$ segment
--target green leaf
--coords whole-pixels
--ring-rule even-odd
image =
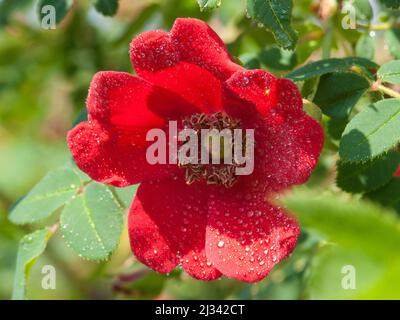
[[[304,191],[297,191],[287,197],[284,201],[290,211],[296,214],[302,226],[313,230],[324,236],[329,240],[345,248],[359,250],[366,254],[386,259],[392,255],[396,255],[400,246],[400,221],[393,212],[383,210],[382,208],[360,200],[353,199],[350,201],[345,197],[341,195],[327,194],[320,194]]]
[[[392,178],[400,162],[400,153],[396,152],[391,152],[382,157],[363,163],[345,163],[339,162],[337,167],[338,173],[336,181],[338,186],[342,189],[348,192],[354,193],[369,192],[377,189],[388,183]]]
[[[393,57],[397,59],[400,59],[400,29],[392,29],[385,32],[385,36],[384,36],[386,44],[387,44],[390,52]]]
[[[259,24],[272,32],[278,44],[285,49],[294,49],[297,41],[297,36],[291,25],[291,16],[293,4],[291,0],[247,0],[247,12],[248,16],[259,23]]]
[[[382,3],[387,7],[393,9],[398,9],[400,6],[400,0],[381,0]]]
[[[367,34],[366,35],[362,35],[357,42],[356,47],[356,52],[357,56],[371,60],[374,60],[375,54],[375,40]]]
[[[308,79],[330,73],[339,72],[344,72],[353,71],[359,73],[365,72],[367,75],[371,75],[371,69],[375,69],[379,66],[377,64],[367,59],[358,57],[351,57],[347,58],[335,58],[320,60],[316,62],[310,63],[286,75],[286,77],[295,81],[304,81]]]
[[[393,212],[385,210],[368,202],[353,199],[349,201],[347,197],[336,194],[320,194],[298,190],[285,199],[286,204],[291,212],[295,213],[299,220],[302,227],[316,231],[332,245],[327,244],[319,250],[318,255],[313,261],[313,267],[310,271],[309,284],[307,291],[311,298],[340,298],[347,297],[364,299],[371,298],[398,298],[398,291],[393,289],[400,285],[400,278],[397,271],[400,266],[400,260],[397,249],[400,245],[400,221]],[[357,284],[355,290],[345,290],[341,285],[343,277],[342,267],[350,264],[356,268]],[[329,259],[326,255],[326,249],[330,252]],[[321,262],[321,256],[325,256]]]
[[[76,194],[83,183],[83,176],[80,175],[79,171],[72,168],[65,167],[50,172],[13,208],[8,218],[15,224],[25,224],[37,222],[49,217],[52,213],[62,206]]]
[[[381,81],[390,83],[395,84],[400,84],[400,60],[396,60],[387,63],[381,66],[377,73],[378,77]]]
[[[46,247],[48,241],[52,234],[52,230],[45,228],[34,232],[25,236],[20,240],[17,258],[16,268],[14,280],[13,293],[12,300],[22,300],[26,298],[26,288],[27,278],[29,277],[29,273],[36,260],[44,251]]]
[[[356,12],[356,16],[357,20],[362,20],[368,22],[373,16],[373,11],[371,6],[369,0],[351,0],[346,2],[350,2],[351,6],[354,6]]]
[[[366,78],[354,73],[331,73],[325,75],[320,78],[318,89],[314,98],[314,103],[318,105],[322,109],[323,113],[334,118],[343,118],[348,116],[354,106],[368,89],[370,85],[368,80]]]
[[[119,5],[118,0],[96,0],[94,4],[96,10],[105,16],[112,16],[116,14],[118,10]]]
[[[198,3],[201,11],[206,11],[215,9],[220,7],[221,3],[221,0],[197,0]]]
[[[42,13],[42,8],[46,6],[53,6],[55,9],[56,15],[56,19],[55,19],[57,24],[61,22],[68,13],[71,8],[73,4],[73,0],[39,0],[37,7],[37,10],[40,21],[48,14],[48,12]]]
[[[136,193],[139,185],[134,185],[134,186],[123,188],[113,188],[115,197],[118,197],[119,201],[125,208],[129,209],[132,203]]]
[[[280,71],[285,71],[293,69],[297,62],[296,55],[293,51],[290,51],[275,47],[273,47],[262,51],[257,55],[261,63],[266,67],[273,70]]]
[[[340,145],[339,152],[342,161],[347,162],[368,161],[392,149],[400,140],[400,100],[396,99],[387,99],[375,103],[366,107],[352,119],[345,129]]]
[[[104,185],[96,183],[91,183],[78,195],[65,206],[61,214],[60,223],[64,238],[68,245],[82,257],[87,259],[96,261],[108,259],[118,245],[123,226],[123,221],[122,208],[110,189]]]
[[[395,205],[396,203],[400,201],[400,178],[396,177],[394,177],[389,183],[378,190],[375,191],[370,193],[365,194],[364,197],[373,201],[375,201],[385,206],[391,205]]]

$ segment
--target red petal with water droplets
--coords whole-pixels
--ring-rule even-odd
[[[262,194],[243,192],[234,194],[230,189],[224,194],[216,195],[209,205],[209,213],[206,240],[206,255],[214,264],[217,269],[221,271],[223,275],[243,281],[250,282],[259,281],[268,275],[276,264],[290,255],[296,244],[299,233],[299,229],[295,220],[287,215],[280,209],[265,202]]]
[[[150,165],[146,159],[146,150],[147,146],[141,143],[137,145],[136,141],[144,141],[145,132],[134,131],[130,131],[125,128],[119,131],[114,128],[105,126],[93,119],[88,122],[82,122],[69,132],[67,138],[69,147],[73,157],[78,167],[96,181],[120,187],[124,187],[148,180],[164,177],[171,176],[177,169],[176,165]]]
[[[174,93],[153,84],[140,78],[127,73],[117,72],[99,72],[94,77],[90,86],[87,102],[87,107],[90,117],[94,117],[100,121],[119,127],[142,128],[148,129],[164,125],[165,121],[163,118],[172,117],[179,115],[191,114],[198,111],[198,109]]]
[[[400,165],[394,174],[395,177],[400,177]]]
[[[245,71],[239,71],[232,75],[232,77],[227,80],[227,86],[241,98],[254,104],[259,112],[261,114],[266,117],[276,114],[275,119],[279,120],[283,116],[298,114],[302,112],[302,97],[296,85],[291,80],[285,79],[280,79],[263,70],[247,70]]]
[[[183,177],[155,182],[141,183],[130,211],[129,222],[129,232],[132,250],[138,259],[153,269],[162,272],[169,272],[174,264],[179,261],[187,273],[197,279],[208,281],[216,279],[221,275],[219,271],[215,269],[205,256],[205,235],[206,229],[208,189],[205,185],[200,184],[189,186],[185,183]]]
[[[158,30],[143,33],[133,40],[130,47],[130,52],[132,63],[137,74],[145,78],[150,77],[152,73],[172,66],[180,61],[184,61],[195,64],[209,71],[222,80],[229,78],[236,71],[243,68],[233,62],[223,42],[215,32],[204,22],[196,19],[188,18],[180,18],[176,20],[170,33]]]
[[[200,112],[204,112],[208,113],[220,111],[222,108],[222,85],[221,81],[208,71],[194,64],[185,62],[179,62],[173,66],[153,73],[146,76],[147,80],[176,94],[183,98],[184,100],[200,109]]]
[[[254,120],[257,125],[255,132],[255,170],[253,177],[249,176],[249,179],[257,177],[262,177],[269,191],[278,191],[284,189],[293,185],[305,183],[309,178],[313,170],[317,164],[320,153],[323,147],[324,139],[323,130],[319,123],[304,113],[297,117],[289,117],[284,122],[275,124],[265,122],[261,120]]]

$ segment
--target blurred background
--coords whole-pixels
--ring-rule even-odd
[[[342,1],[294,0],[293,25],[299,36],[298,48],[293,52],[282,50],[276,46],[273,36],[245,16],[245,1],[223,0],[220,9],[210,12],[200,12],[197,0],[121,0],[117,14],[113,17],[105,17],[95,10],[89,0],[75,1],[72,9],[55,30],[43,30],[40,25],[34,0],[0,0],[0,299],[7,299],[11,297],[18,242],[23,235],[33,230],[35,226],[15,226],[7,218],[11,205],[29,191],[48,171],[61,165],[70,158],[65,141],[66,134],[84,107],[88,88],[92,75],[101,70],[132,71],[128,50],[130,41],[141,31],[160,28],[168,30],[177,17],[196,17],[208,22],[228,45],[230,52],[249,68],[263,68],[281,76],[307,62],[323,58],[360,55],[381,63],[390,60],[390,50],[383,42],[382,32],[369,27],[359,30],[344,30],[340,26]],[[335,163],[337,159],[337,145],[333,134],[327,143],[319,165],[312,178],[304,188],[311,194],[332,191],[323,202],[313,204],[321,217],[333,211],[351,208],[366,213],[365,221],[361,216],[349,221],[350,226],[343,236],[352,245],[347,248],[339,246],[312,228],[304,227],[299,245],[291,258],[280,264],[266,280],[252,285],[226,279],[205,283],[191,279],[178,269],[167,276],[156,274],[135,261],[131,254],[126,231],[117,250],[109,262],[94,263],[83,260],[66,246],[60,235],[56,235],[49,243],[45,252],[33,267],[28,286],[28,298],[33,299],[226,299],[234,298],[253,299],[400,298],[399,255],[383,243],[375,243],[380,254],[370,251],[370,235],[377,223],[385,224],[378,230],[383,234],[398,227],[398,220],[383,222],[376,217],[374,210],[385,215],[384,209],[376,209],[341,191],[335,185]],[[53,265],[57,272],[57,289],[45,291],[41,286],[41,267],[47,264]],[[357,289],[344,288],[342,267],[348,265],[355,266],[357,273]],[[362,37],[372,40],[379,49],[372,52],[359,44]],[[375,17],[386,14],[372,1]],[[331,228],[345,229],[349,226],[338,223]],[[368,228],[357,228],[359,221]],[[387,209],[387,215],[392,216],[392,210]]]

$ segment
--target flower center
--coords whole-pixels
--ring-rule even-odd
[[[228,188],[233,186],[239,177],[236,174],[236,168],[244,165],[238,163],[235,159],[233,149],[234,143],[233,138],[235,129],[240,129],[241,124],[239,120],[234,119],[222,112],[218,112],[213,114],[195,114],[189,117],[185,118],[182,122],[184,129],[192,129],[197,135],[198,141],[201,141],[200,155],[201,163],[183,163],[179,160],[179,166],[185,169],[185,179],[187,184],[191,184],[197,181],[205,180],[207,184],[222,185]],[[242,151],[247,143],[243,143]],[[204,161],[204,155],[206,155],[207,161]]]

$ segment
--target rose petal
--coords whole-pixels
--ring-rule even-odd
[[[202,280],[214,280],[221,275],[205,257],[205,240],[208,192],[206,186],[199,184],[190,186],[186,185],[182,177],[178,179],[173,179],[144,183],[140,185],[135,199],[130,211],[129,224],[129,231],[133,253],[141,261],[153,269],[168,272],[178,260],[183,267],[192,277]]]
[[[287,215],[281,210],[264,201],[263,194],[247,193],[242,189],[242,193],[235,193],[229,190],[224,194],[216,194],[209,204],[209,213],[206,240],[206,255],[224,275],[239,280],[249,282],[256,282],[267,276],[275,265],[288,256],[293,250],[296,244],[299,233],[299,229],[295,220]]]
[[[133,131],[129,131],[126,127],[122,130],[117,130],[111,127],[106,127],[94,119],[87,122],[82,122],[69,132],[67,138],[69,147],[73,157],[78,167],[96,181],[120,187],[124,187],[148,180],[164,177],[172,176],[177,169],[176,165],[150,165],[146,159],[146,151],[147,145],[143,144],[145,132]]]

